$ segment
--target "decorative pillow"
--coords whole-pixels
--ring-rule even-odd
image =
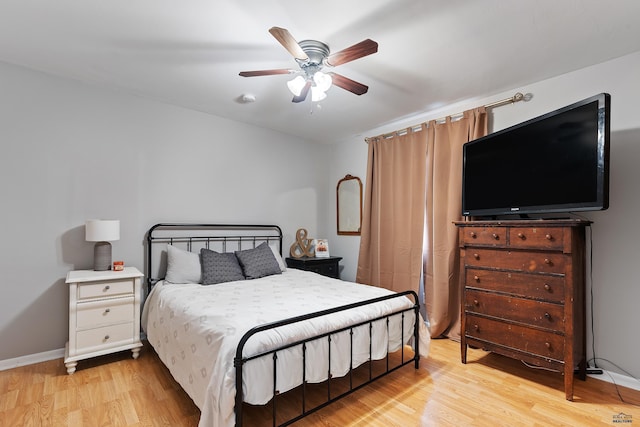
[[[172,283],[201,283],[201,264],[199,254],[180,249],[172,245],[167,245],[167,269],[165,277],[165,281]]]
[[[272,251],[267,243],[265,242],[253,249],[238,251],[234,252],[237,258],[247,279],[254,279],[270,275],[281,274],[281,269]]]
[[[269,247],[270,247],[276,260],[277,261],[281,271],[282,272],[286,271],[286,265],[278,249],[274,246],[270,245]]]
[[[204,248],[201,249],[202,271],[202,283],[205,285],[215,284],[245,279],[242,269],[234,253],[220,253]]]

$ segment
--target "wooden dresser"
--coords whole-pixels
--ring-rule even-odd
[[[590,221],[568,219],[556,220],[467,221],[455,223],[459,227],[461,299],[461,363],[466,363],[468,346],[477,347],[523,361],[530,364],[563,372],[566,400],[573,400],[573,376],[577,366],[580,380],[586,379],[585,284],[585,229]]]

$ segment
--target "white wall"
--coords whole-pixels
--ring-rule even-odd
[[[327,202],[325,165],[329,148],[277,133],[212,116],[138,98],[0,63],[0,199],[1,203],[0,288],[0,361],[63,348],[68,334],[68,289],[63,280],[70,269],[92,268],[92,244],[84,241],[84,220],[92,218],[108,218],[121,220],[121,240],[113,243],[113,257],[143,270],[143,241],[146,230],[157,222],[205,222],[274,223],[281,226],[285,234],[284,253],[292,242],[297,228],[304,226],[313,234],[324,233],[321,209]]]
[[[600,359],[597,364],[604,369],[640,378],[640,343],[637,339],[637,326],[640,322],[640,285],[636,267],[640,261],[640,228],[634,218],[640,211],[640,194],[637,187],[640,182],[640,81],[637,76],[640,65],[640,52],[627,56],[551,79],[496,94],[488,94],[485,98],[468,100],[437,111],[428,112],[386,127],[371,130],[364,136],[374,136],[512,96],[515,92],[530,93],[534,96],[529,102],[522,102],[493,109],[491,119],[493,132],[602,92],[609,92],[612,96],[610,190],[610,208],[606,211],[586,213],[581,216],[593,220],[592,233],[593,269],[586,272],[589,276],[587,294],[593,293],[593,317],[588,306],[588,358],[593,357],[593,346],[597,357],[614,363],[622,369]],[[359,137],[341,143],[333,150],[329,173],[335,182],[347,172],[364,178],[366,171],[367,145]],[[348,236],[337,236],[334,231],[330,237],[331,253],[343,256],[343,279],[355,280],[359,238]],[[330,222],[326,229],[335,230],[334,220],[328,217]],[[591,305],[589,294],[587,305]]]

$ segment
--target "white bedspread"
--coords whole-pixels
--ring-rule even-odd
[[[172,374],[201,410],[200,426],[234,426],[235,370],[233,363],[237,345],[244,334],[254,326],[392,293],[385,289],[342,281],[295,269],[288,269],[282,274],[254,280],[231,282],[207,286],[192,284],[169,284],[161,281],[155,286],[145,302],[142,323],[149,341]],[[361,309],[351,310],[260,333],[249,340],[243,352],[246,356],[309,336],[336,329],[336,325],[345,326],[413,305],[409,298],[396,298]],[[243,371],[244,401],[253,404],[265,404],[272,398],[272,358],[249,361]],[[302,376],[301,350],[299,346],[278,354],[277,391],[284,392],[301,384]],[[374,325],[373,359],[383,358],[386,353],[388,340],[392,352],[411,339],[413,328],[413,312],[405,314],[405,337],[400,339],[399,332],[388,337],[383,321]],[[318,382],[325,380],[328,368],[326,352],[327,344],[325,340],[308,344],[307,357],[307,381]],[[349,335],[332,336],[331,348],[333,376],[343,376],[349,369]],[[354,333],[354,367],[369,359],[369,327],[360,327]],[[424,322],[420,318],[420,353],[424,358],[428,354],[429,336]],[[318,350],[326,355],[316,359],[310,355]],[[396,315],[390,322],[399,324],[401,317]]]

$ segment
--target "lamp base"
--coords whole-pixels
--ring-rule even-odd
[[[110,269],[112,256],[112,250],[110,242],[97,242],[94,247],[94,271],[105,271]]]

